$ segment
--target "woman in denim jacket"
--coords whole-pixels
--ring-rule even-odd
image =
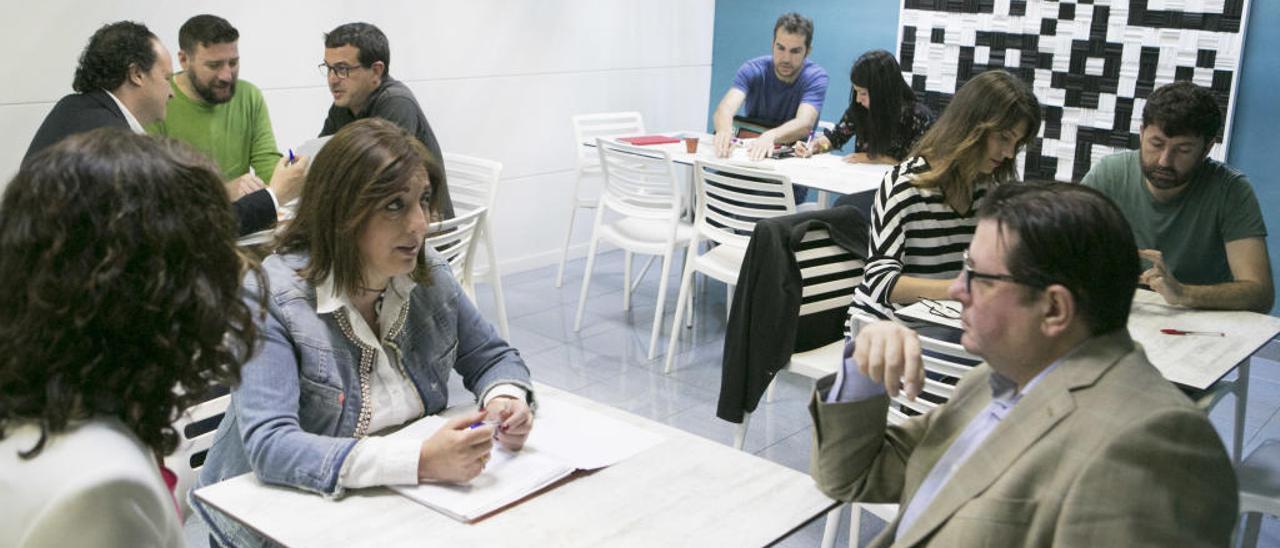
[[[349,488],[428,482],[466,482],[483,471],[493,439],[511,451],[521,448],[533,424],[529,372],[516,350],[503,341],[461,290],[446,262],[423,244],[436,203],[429,182],[442,179],[438,164],[412,135],[382,119],[366,119],[343,128],[320,150],[309,172],[296,217],[279,239],[276,253],[263,260],[268,290],[264,314],[258,318],[261,343],[244,367],[242,384],[233,391],[231,406],[219,428],[198,482],[202,487],[252,470],[260,480],[336,497]],[[464,385],[481,401],[483,410],[455,419],[426,440],[390,439],[376,433],[442,410],[447,406],[447,379],[451,368],[463,376]],[[196,505],[220,542],[237,546],[258,544],[262,540],[211,508]],[[262,282],[250,274],[245,287],[252,294]],[[470,429],[487,416],[501,423]]]

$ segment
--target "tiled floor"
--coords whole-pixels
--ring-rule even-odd
[[[603,254],[598,258],[581,331],[572,330],[585,261],[569,263],[563,288],[554,288],[555,266],[504,276],[504,286],[513,344],[521,351],[535,379],[728,445],[732,443],[733,425],[715,417],[726,310],[724,285],[709,281],[697,302],[695,329],[682,331],[674,372],[667,376],[661,372],[679,280],[673,272],[657,357],[648,361],[646,355],[657,290],[657,264],[633,295],[631,311],[622,311],[622,253],[616,251]],[[783,374],[773,402],[761,404],[752,418],[745,449],[759,456],[801,471],[807,471],[812,429],[805,407],[812,382],[806,378]],[[1263,440],[1280,436],[1280,343],[1274,342],[1253,359],[1246,424],[1246,454]],[[781,542],[780,546],[818,546],[824,521],[820,518]],[[1210,415],[1229,444],[1235,400],[1228,396]],[[1280,524],[1273,518],[1265,519],[1259,546],[1280,546]],[[864,513],[862,536],[864,543],[880,531],[884,523]],[[487,313],[493,309],[487,286],[478,287],[479,307]],[[842,526],[837,546],[847,545],[847,526]]]

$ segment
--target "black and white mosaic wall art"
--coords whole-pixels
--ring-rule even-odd
[[[957,89],[975,74],[999,67],[1016,74],[1030,84],[1044,108],[1044,120],[1039,136],[1027,150],[1021,164],[1026,178],[1079,181],[1096,160],[1114,151],[1138,148],[1141,114],[1146,98],[1157,86],[1177,80],[1191,80],[1212,90],[1226,113],[1226,127],[1210,156],[1224,160],[1232,117],[1232,104],[1237,83],[1249,0],[902,0],[899,35],[899,59],[909,84],[939,114]]]

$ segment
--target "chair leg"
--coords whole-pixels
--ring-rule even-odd
[[[581,182],[581,175],[579,175],[579,180],[575,185],[574,194],[574,201],[570,213],[561,256],[558,267],[555,286],[558,288],[562,287],[565,267],[568,256],[573,233],[574,224],[579,206],[577,202],[577,189]]]
[[[588,294],[590,280],[594,264],[598,242],[594,229],[590,242],[580,295],[579,302],[575,318],[574,329],[575,333],[580,330],[585,308],[585,304]]]
[[[733,444],[733,448],[737,450],[743,450],[748,429],[751,415],[749,412],[744,412],[742,422],[735,427]]]
[[[850,519],[849,537],[848,546],[851,548],[858,548],[860,543],[862,508],[859,504],[849,503],[841,507],[849,507]]]
[[[671,265],[674,259],[674,248],[669,247],[666,252],[661,258],[662,262],[661,275],[656,305],[647,356],[647,360],[653,360],[656,354],[656,348],[663,321],[665,303],[665,299]]]
[[[664,369],[664,374],[669,374],[672,369],[680,331],[678,327],[681,322],[681,314],[686,311],[686,301],[690,296],[690,287],[696,267],[694,263],[695,246],[691,245],[685,259],[685,271],[680,285],[676,307],[676,313],[673,319],[673,326],[669,340]],[[687,315],[692,317],[693,311],[690,306],[687,310]]]
[[[1246,357],[1237,368],[1238,376],[1235,386],[1236,397],[1235,418],[1233,426],[1233,441],[1231,458],[1234,464],[1239,464],[1243,457],[1244,430],[1247,406],[1251,359]]]
[[[492,231],[487,217],[486,216],[483,236],[489,265],[488,281],[491,286],[494,296],[499,331],[501,336],[506,340],[510,340],[510,333],[506,307],[500,272],[497,264],[496,253],[493,243]]]
[[[629,250],[624,250],[624,284],[623,311],[630,311],[631,286],[631,278],[633,253]]]
[[[730,284],[726,284],[726,299],[725,306],[726,322],[728,321],[731,310],[731,308],[735,286]]]
[[[1261,513],[1250,512],[1243,515],[1243,525],[1241,528],[1241,548],[1255,548],[1257,545],[1257,541],[1260,530],[1261,518]]]
[[[847,505],[840,505],[829,511],[828,511],[821,543],[821,548],[833,548],[837,539],[842,514],[844,509]]]

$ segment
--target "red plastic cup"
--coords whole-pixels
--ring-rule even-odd
[[[686,146],[686,151],[691,154],[696,153],[698,148],[699,138],[697,137],[687,137],[683,139]]]

